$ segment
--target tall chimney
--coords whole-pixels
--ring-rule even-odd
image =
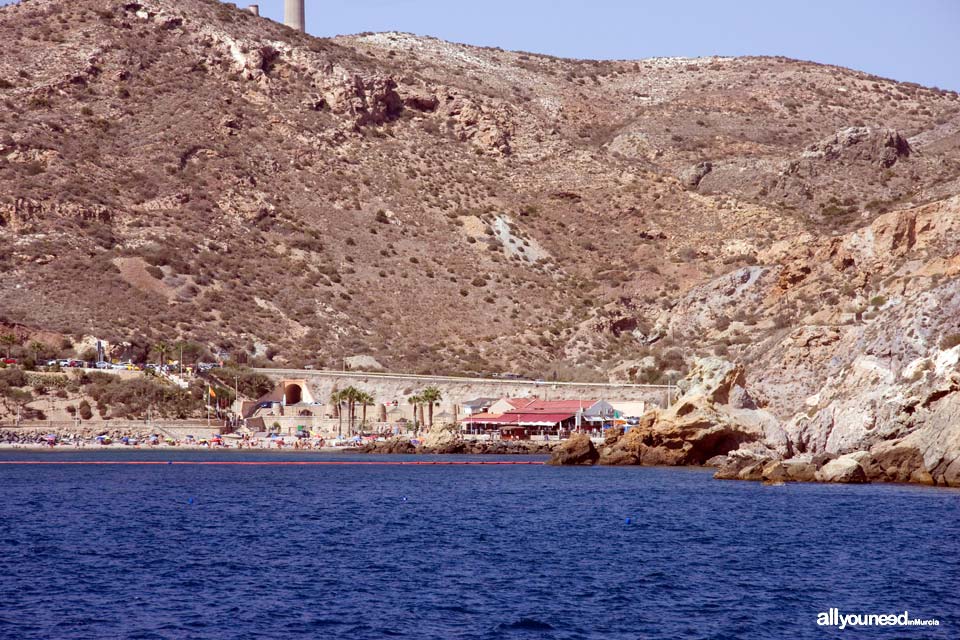
[[[304,0],[285,0],[285,17],[284,21],[285,25],[301,32],[305,32],[305,17]]]

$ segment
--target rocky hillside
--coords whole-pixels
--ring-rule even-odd
[[[511,371],[546,377],[654,381],[678,377],[693,356],[718,355],[742,365],[755,401],[786,424],[798,449],[854,446],[831,426],[845,421],[883,430],[913,402],[915,385],[940,373],[942,355],[959,339],[957,226],[960,208],[960,95],[833,67],[779,58],[711,58],[597,62],[470,47],[396,32],[319,40],[213,0],[26,0],[0,9],[0,35],[7,44],[0,68],[0,318],[20,335],[91,336],[140,344],[189,338],[242,359],[336,367],[343,357],[370,356],[390,369],[445,373]]]

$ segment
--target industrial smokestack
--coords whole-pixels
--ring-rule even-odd
[[[259,5],[255,4],[254,4],[247,6],[246,11],[247,11],[255,16],[259,16],[260,14],[259,9]]]
[[[285,0],[285,16],[284,21],[285,25],[301,32],[305,32],[305,15],[304,0]]]

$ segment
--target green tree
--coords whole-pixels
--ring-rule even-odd
[[[407,402],[413,407],[413,416],[414,434],[418,433],[419,429],[418,414],[418,410],[422,402],[422,398],[418,395],[413,395],[408,398]]]
[[[340,392],[342,401],[348,406],[348,417],[349,431],[350,435],[354,434],[356,430],[355,426],[356,410],[357,404],[361,403],[362,397],[366,394],[353,386],[349,386]]]
[[[437,387],[428,387],[422,391],[419,397],[423,403],[427,405],[428,413],[428,427],[433,428],[433,418],[434,408],[436,404],[442,401],[442,395],[440,391]]]
[[[11,333],[7,333],[0,336],[0,344],[4,345],[5,351],[5,357],[8,358],[10,357],[11,349],[18,341],[16,335]]]
[[[157,355],[158,359],[158,364],[161,368],[165,363],[165,358],[166,354],[170,352],[171,348],[166,342],[160,341],[152,346],[152,352]]]
[[[34,361],[39,361],[39,354],[45,350],[45,345],[38,341],[33,341],[29,344],[28,349],[32,352]]]
[[[86,420],[92,419],[93,415],[92,409],[89,403],[85,398],[79,403],[78,410],[81,419]]]
[[[360,392],[358,399],[358,403],[361,405],[362,411],[361,429],[365,428],[367,420],[367,407],[375,405],[375,400],[373,396],[366,392]]]
[[[341,391],[335,389],[332,391],[329,402],[336,407],[338,422],[338,437],[342,437],[343,417],[342,404],[343,406],[344,398]]]

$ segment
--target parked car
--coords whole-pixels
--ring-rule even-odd
[[[14,365],[18,364],[18,360],[16,358],[8,357],[9,358],[4,358],[2,359],[2,363],[6,365]]]
[[[110,363],[106,361],[99,361],[94,364],[96,369],[111,369],[112,367],[111,363]]]

